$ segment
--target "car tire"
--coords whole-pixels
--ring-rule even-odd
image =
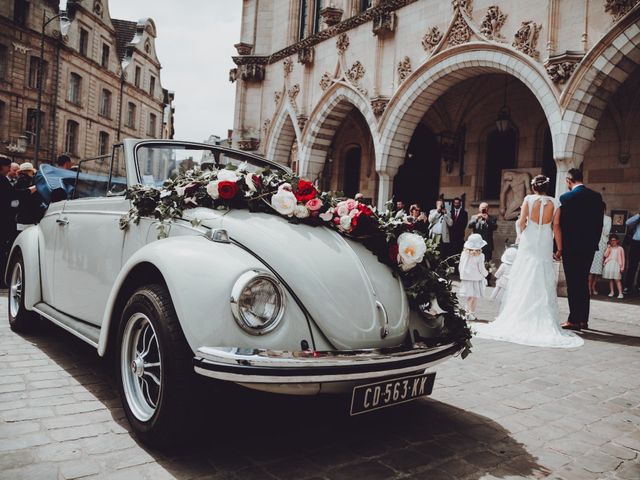
[[[10,328],[15,332],[25,333],[33,331],[38,323],[39,317],[35,312],[27,310],[24,303],[25,283],[25,268],[23,259],[20,252],[16,252],[11,261],[9,269],[8,300],[8,316]]]
[[[117,337],[116,368],[120,393],[124,410],[136,436],[147,446],[162,449],[176,445],[186,438],[194,409],[196,389],[192,388],[196,382],[192,364],[193,354],[187,343],[179,323],[169,292],[165,286],[155,284],[142,287],[135,291],[123,309]]]

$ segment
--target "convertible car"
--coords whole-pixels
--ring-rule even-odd
[[[144,217],[124,230],[120,221],[132,206],[126,188],[135,185],[157,187],[180,172],[209,164],[219,166],[242,164],[244,169],[287,169],[261,157],[217,146],[164,140],[127,140],[115,146],[111,155],[80,162],[75,183],[62,174],[65,191],[71,198],[51,203],[40,223],[22,232],[12,247],[5,278],[9,286],[9,323],[14,331],[32,330],[41,316],[95,347],[100,357],[110,353],[117,364],[118,383],[125,412],[136,434],[146,443],[162,447],[176,440],[192,410],[195,383],[202,376],[263,391],[300,395],[351,393],[350,414],[355,415],[411,400],[432,393],[436,364],[462,351],[461,343],[424,343],[423,339],[438,335],[438,326],[425,323],[410,307],[400,279],[363,245],[327,228],[292,223],[277,215],[246,210],[193,208],[164,226],[167,235],[158,240],[158,219]]]

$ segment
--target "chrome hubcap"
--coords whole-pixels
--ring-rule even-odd
[[[14,267],[11,277],[9,297],[9,307],[12,318],[16,318],[19,313],[22,298],[23,286],[23,275],[21,263],[17,262]]]
[[[121,371],[125,397],[130,409],[136,418],[142,421],[147,421],[152,417],[156,410],[161,393],[162,379],[163,372],[157,335],[148,317],[141,313],[136,313],[128,319],[122,338],[121,365]]]

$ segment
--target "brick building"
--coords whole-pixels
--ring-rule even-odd
[[[241,32],[230,80],[237,82],[234,146],[259,152],[298,169],[302,175],[318,180],[324,188],[363,193],[380,205],[394,196],[409,202],[419,202],[428,210],[440,194],[449,199],[464,194],[467,208],[473,212],[481,201],[489,201],[492,212],[500,216],[505,239],[513,240],[513,204],[531,175],[543,172],[553,179],[557,195],[563,192],[565,172],[572,167],[583,167],[587,183],[602,193],[609,210],[636,212],[640,204],[640,138],[635,127],[640,120],[640,1],[636,0],[549,0],[544,2],[475,0],[279,0],[270,2],[244,0]]]
[[[110,18],[107,0],[68,0],[65,13],[59,10],[59,2],[55,0],[0,0],[0,152],[13,156],[16,161],[33,161],[35,157],[41,33],[43,18],[52,20],[45,27],[41,98],[41,114],[39,160],[49,162],[61,153],[68,153],[76,160],[110,152],[112,144],[123,138],[171,138],[173,134],[173,94],[162,87],[160,74],[161,66],[155,50],[156,26],[151,18],[135,22]]]

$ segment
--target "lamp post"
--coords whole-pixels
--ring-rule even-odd
[[[41,31],[40,52],[37,76],[37,100],[36,111],[35,134],[34,165],[38,166],[40,146],[41,120],[42,95],[43,85],[44,54],[45,36],[45,29],[48,24],[57,18],[66,19],[66,13],[62,12],[47,20],[46,15],[46,11],[43,11],[43,15]]]

